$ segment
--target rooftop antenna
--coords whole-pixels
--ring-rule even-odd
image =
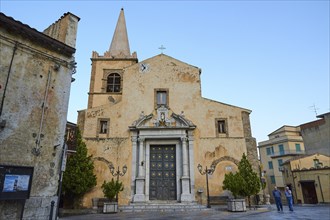
[[[319,110],[319,108],[316,108],[315,102],[312,106],[309,107],[312,108],[312,109],[317,117],[317,114],[318,116],[317,110]]]

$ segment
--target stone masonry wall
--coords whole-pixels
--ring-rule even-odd
[[[8,76],[8,82],[7,86],[1,84],[0,96],[4,104],[0,117],[1,124],[0,133],[0,164],[11,166],[27,166],[34,167],[30,197],[24,203],[13,200],[0,200],[0,219],[22,219],[27,220],[48,219],[51,207],[51,201],[55,202],[53,213],[55,214],[56,210],[58,183],[60,170],[62,149],[64,139],[67,113],[71,82],[72,66],[70,65],[72,58],[40,46],[37,42],[14,32],[7,28],[0,28],[0,45],[1,49],[0,60],[0,82],[6,82]],[[21,218],[23,208],[23,217]]]

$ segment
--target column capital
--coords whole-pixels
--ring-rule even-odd
[[[181,140],[183,142],[185,142],[189,139],[187,137],[183,136],[182,135]]]
[[[138,140],[140,142],[144,142],[145,141],[145,137],[139,137]]]
[[[138,139],[137,136],[132,136],[131,139],[132,142],[137,142]]]

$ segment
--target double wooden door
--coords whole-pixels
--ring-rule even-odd
[[[150,189],[149,200],[176,200],[176,156],[175,145],[151,145],[150,148]]]
[[[302,193],[303,195],[305,205],[306,204],[317,204],[318,202],[317,196],[315,188],[315,186],[314,182],[310,181],[312,182],[301,182]]]

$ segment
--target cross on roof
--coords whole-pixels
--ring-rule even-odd
[[[167,49],[162,45],[157,49],[160,49],[162,54],[163,54],[163,50]]]

